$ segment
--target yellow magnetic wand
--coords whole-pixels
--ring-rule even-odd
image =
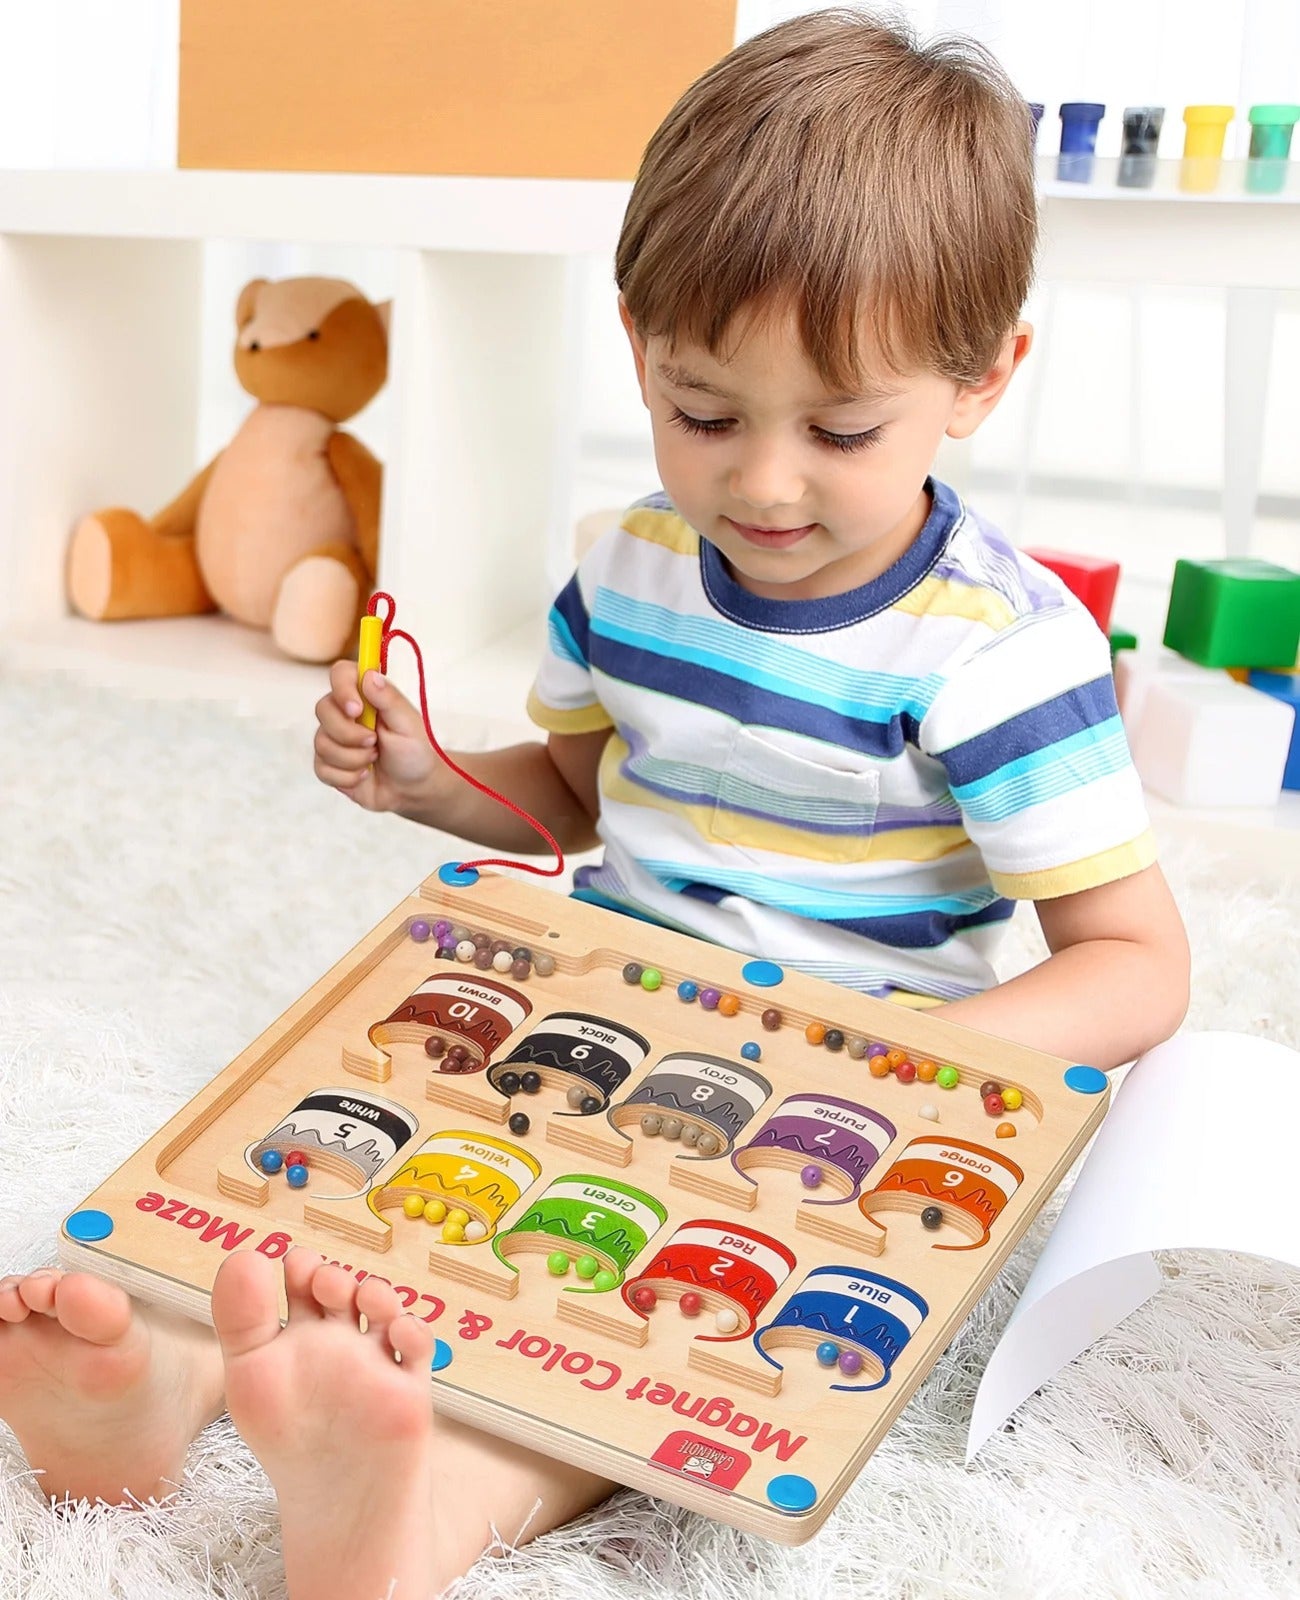
[[[376,710],[366,700],[361,688],[366,671],[381,669],[383,630],[383,621],[378,615],[368,614],[363,616],[360,623],[358,656],[357,681],[363,707],[360,720],[367,729],[374,730],[376,726]]]

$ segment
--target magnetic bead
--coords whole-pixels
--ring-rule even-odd
[[[531,968],[530,963],[525,959],[517,957],[512,960],[510,975],[517,981],[525,980],[530,976]]]
[[[602,1109],[602,1102],[599,1097],[588,1094],[581,1099],[578,1108],[583,1115],[594,1115]]]
[[[471,962],[477,952],[477,948],[470,939],[461,939],[454,948],[457,960],[466,963]]]
[[[574,1266],[575,1273],[581,1279],[585,1281],[593,1280],[600,1268],[600,1262],[595,1256],[585,1255],[578,1258]]]
[[[715,1314],[715,1325],[718,1331],[723,1334],[729,1334],[737,1330],[740,1325],[740,1314],[732,1308],[728,1307],[720,1310]]]
[[[1023,1105],[1023,1095],[1020,1089],[1013,1087],[1007,1087],[1002,1092],[1002,1097],[1006,1110],[1015,1111]]]
[[[512,950],[507,940],[499,939],[492,942],[490,948],[491,952],[494,957],[499,954],[509,954]]]
[[[556,964],[554,957],[547,952],[538,952],[533,958],[533,968],[537,975],[544,978],[550,976],[554,973]]]
[[[825,1037],[827,1029],[825,1023],[818,1021],[812,1021],[805,1027],[805,1038],[810,1045],[821,1045]]]
[[[425,1201],[423,1214],[426,1221],[431,1224],[441,1224],[447,1216],[447,1205],[441,1198],[433,1197]]]
[[[436,958],[442,960],[454,960],[456,957],[456,951],[455,946],[445,943],[440,943],[436,952]]]
[[[287,1165],[286,1176],[289,1186],[295,1189],[305,1187],[309,1179],[309,1170],[307,1166],[300,1164]]]
[[[278,1150],[268,1149],[259,1156],[259,1165],[265,1174],[272,1175],[280,1171],[284,1165],[283,1155]]]
[[[909,1084],[915,1081],[917,1077],[917,1066],[909,1060],[905,1060],[895,1068],[894,1073],[899,1082]]]
[[[464,1044],[457,1042],[449,1045],[446,1052],[446,1057],[449,1064],[460,1064],[466,1062],[470,1059],[470,1052]]]
[[[567,1275],[570,1265],[570,1259],[566,1252],[559,1251],[550,1253],[547,1257],[547,1268],[549,1273],[557,1277]]]
[[[481,930],[474,932],[471,936],[471,940],[477,950],[490,950],[493,942],[490,933]]]
[[[662,1131],[663,1121],[661,1114],[654,1112],[645,1112],[640,1119],[640,1125],[642,1132],[651,1137],[659,1135]]]
[[[586,1097],[586,1090],[583,1084],[574,1084],[568,1090],[566,1096],[567,1104],[573,1109],[577,1110]]]
[[[851,1035],[847,1041],[847,1049],[849,1056],[853,1059],[862,1059],[866,1056],[868,1048],[868,1042],[862,1035]]]
[[[284,1159],[286,1166],[308,1166],[308,1157],[304,1152],[295,1148],[285,1154]]]
[[[917,1077],[921,1082],[928,1083],[935,1081],[939,1070],[937,1063],[927,1059],[917,1063]]]
[[[815,1351],[816,1359],[822,1366],[831,1367],[837,1364],[840,1353],[839,1346],[829,1340],[818,1344]]]
[[[623,980],[630,985],[640,984],[643,969],[639,963],[629,962],[622,969]]]
[[[629,1299],[635,1308],[643,1312],[648,1312],[654,1309],[657,1302],[657,1294],[650,1284],[638,1284],[629,1291]]]
[[[502,1071],[496,1081],[497,1087],[506,1095],[511,1096],[518,1092],[521,1086],[521,1080],[519,1074],[513,1071]]]
[[[425,1038],[423,1047],[426,1056],[435,1059],[439,1058],[446,1052],[447,1046],[445,1039],[437,1034],[431,1034]]]
[[[873,1077],[881,1079],[888,1076],[890,1071],[887,1058],[883,1055],[868,1058],[868,1070]]]
[[[998,1124],[995,1130],[995,1136],[1001,1139],[1006,1138],[1012,1138],[1017,1136],[1017,1130],[1014,1124],[1010,1122],[1003,1122]]]
[[[782,1014],[778,1008],[768,1007],[762,1013],[760,1019],[762,1027],[768,1031],[775,1031],[780,1028],[782,1021]]]
[[[937,1109],[933,1104],[925,1103],[920,1106],[918,1113],[921,1117],[927,1120],[935,1121],[939,1121],[939,1113]]]
[[[684,1122],[681,1130],[680,1141],[684,1146],[693,1147],[697,1145],[701,1135],[701,1129],[694,1122]]]
[[[600,1292],[606,1292],[616,1287],[618,1280],[616,1274],[608,1269],[602,1269],[596,1273],[592,1283],[593,1290]]]
[[[741,1005],[739,997],[731,993],[722,993],[719,998],[717,1008],[720,1014],[730,1017],[736,1015],[740,1011]]]
[[[491,965],[495,971],[505,974],[511,970],[513,964],[510,952],[504,950],[495,953],[492,957]]]
[[[823,1180],[823,1174],[821,1168],[813,1163],[803,1167],[800,1174],[801,1182],[805,1188],[814,1189],[820,1186]]]
[[[487,1236],[488,1229],[484,1223],[476,1219],[465,1225],[464,1236],[466,1242],[478,1242]]]
[[[867,1051],[868,1058],[872,1058],[881,1057],[887,1054],[889,1047],[883,1043],[877,1041],[869,1044]]]
[[[472,962],[478,971],[488,971],[493,969],[494,959],[487,948],[477,950]]]
[[[424,1196],[416,1193],[406,1195],[403,1201],[403,1211],[406,1217],[414,1219],[424,1216],[426,1202]]]
[[[526,1094],[537,1094],[542,1087],[542,1077],[536,1070],[530,1070],[523,1073],[520,1078],[520,1087]]]
[[[465,1227],[471,1219],[469,1213],[462,1208],[451,1208],[447,1214],[446,1221],[453,1226]]]
[[[1002,1086],[993,1079],[983,1081],[979,1089],[980,1099],[985,1099],[992,1094],[1000,1094]]]
[[[679,1138],[682,1130],[682,1119],[674,1116],[665,1116],[662,1120],[662,1126],[661,1131],[664,1138],[670,1140],[675,1140]]]
[[[654,992],[660,988],[663,980],[662,974],[657,968],[647,967],[640,973],[640,983],[642,988],[648,992]]]
[[[699,1315],[703,1307],[703,1300],[701,1295],[694,1291],[687,1291],[680,1296],[679,1307],[682,1314],[692,1318]]]
[[[457,943],[470,937],[470,930],[463,924],[456,923],[451,926],[450,933],[450,939],[453,944]]]
[[[718,1007],[721,996],[721,992],[715,988],[707,987],[700,990],[698,998],[702,1009],[713,1011]]]
[[[748,1041],[742,1044],[740,1052],[743,1059],[751,1061],[757,1061],[761,1059],[762,1051],[760,1045],[753,1041]]]
[[[512,956],[514,960],[523,960],[531,963],[533,958],[533,952],[529,947],[521,946],[517,946],[512,949]]]
[[[433,931],[431,926],[426,920],[416,919],[411,922],[408,930],[410,938],[416,942],[426,942],[430,937]]]
[[[886,1054],[884,1058],[891,1072],[895,1070],[901,1063],[907,1059],[906,1052],[896,1049],[891,1049]]]
[[[464,1242],[466,1234],[466,1225],[458,1222],[453,1222],[449,1219],[443,1225],[441,1237],[444,1242],[453,1243]]]
[[[508,1118],[508,1127],[510,1132],[517,1136],[522,1136],[528,1133],[531,1125],[529,1116],[522,1112],[515,1112]]]
[[[840,1352],[838,1359],[838,1366],[841,1373],[851,1377],[856,1376],[861,1372],[863,1365],[863,1358],[857,1350],[846,1348]]]
[[[939,1206],[927,1206],[920,1212],[920,1219],[924,1228],[931,1231],[937,1230],[943,1224],[943,1212]]]
[[[432,929],[433,935],[439,943],[445,942],[447,937],[451,932],[452,924],[448,919],[440,919],[434,922]]]
[[[826,1049],[833,1052],[837,1052],[844,1048],[845,1036],[841,1030],[832,1028],[826,1031],[823,1041]]]
[[[949,1090],[954,1089],[960,1081],[960,1075],[957,1069],[949,1064],[939,1068],[936,1074],[936,1080],[941,1088]]]
[[[680,1000],[686,1003],[691,1003],[696,999],[699,993],[699,985],[692,980],[684,979],[677,986],[677,994]]]
[[[996,1117],[1002,1116],[1005,1110],[1004,1100],[1001,1094],[991,1093],[983,1099],[984,1109],[989,1116]]]
[[[696,1147],[701,1156],[714,1156],[722,1147],[721,1141],[715,1134],[708,1132],[701,1132]]]

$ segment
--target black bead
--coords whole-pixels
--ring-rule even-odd
[[[936,1230],[942,1225],[944,1219],[942,1210],[937,1206],[927,1206],[920,1214],[923,1227],[931,1231]]]
[[[499,1089],[506,1095],[512,1095],[519,1091],[521,1084],[520,1076],[516,1072],[506,1071],[500,1074],[496,1081]]]
[[[597,1113],[601,1110],[602,1102],[597,1096],[586,1096],[580,1101],[579,1110],[584,1115],[592,1115]]]
[[[625,982],[631,985],[639,984],[644,970],[640,964],[633,962],[628,962],[622,970],[622,976]]]
[[[537,1094],[542,1086],[542,1077],[537,1071],[526,1071],[519,1080],[520,1086],[526,1094]]]
[[[841,1050],[845,1043],[845,1034],[839,1029],[827,1029],[824,1038],[824,1047],[833,1052]]]
[[[533,958],[533,953],[529,947],[518,946],[512,950],[512,960],[516,961],[521,960],[526,960],[531,962]]]
[[[511,1133],[520,1136],[526,1134],[530,1127],[530,1119],[524,1112],[516,1112],[509,1117],[508,1126]]]

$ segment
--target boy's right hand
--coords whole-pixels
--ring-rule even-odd
[[[355,661],[340,660],[330,668],[330,692],[317,702],[314,771],[322,782],[339,790],[366,810],[409,812],[433,799],[432,792],[442,766],[431,747],[420,713],[397,689],[377,672],[366,673],[365,696],[377,713],[377,730],[368,730],[359,720],[362,709]]]

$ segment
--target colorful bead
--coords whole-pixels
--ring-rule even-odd
[[[648,992],[654,992],[661,987],[663,979],[662,973],[658,969],[651,967],[647,967],[642,972],[640,976],[641,987]]]
[[[720,1014],[729,1017],[737,1015],[742,1007],[739,997],[732,993],[724,993],[720,995],[717,1008]]]
[[[463,1228],[470,1222],[471,1218],[469,1213],[462,1208],[451,1208],[447,1213],[446,1220],[449,1224]]]
[[[695,1001],[699,993],[699,985],[692,980],[684,979],[677,986],[677,995],[682,1002],[689,1003]]]
[[[682,1119],[675,1116],[663,1116],[661,1131],[663,1137],[668,1140],[675,1140],[679,1138],[682,1130]]]
[[[490,948],[491,952],[494,957],[499,954],[508,954],[512,951],[509,942],[503,939],[499,939],[492,942]]]
[[[845,1036],[842,1030],[831,1028],[826,1031],[823,1042],[826,1049],[833,1052],[837,1052],[844,1048]]]
[[[308,1166],[308,1156],[302,1151],[295,1148],[286,1153],[284,1158],[286,1166]]]
[[[452,925],[449,931],[451,943],[455,944],[470,937],[470,931],[466,925],[456,923]]]
[[[570,1108],[577,1110],[586,1097],[586,1087],[581,1084],[574,1084],[567,1090],[566,1101]]]
[[[448,1207],[443,1199],[432,1197],[425,1200],[423,1213],[425,1221],[431,1224],[440,1224],[446,1219]]]
[[[862,1371],[863,1363],[863,1357],[857,1350],[846,1348],[840,1352],[838,1359],[838,1366],[841,1373],[846,1376],[852,1377],[856,1376]]]
[[[305,1187],[309,1179],[309,1170],[307,1166],[302,1164],[293,1164],[286,1167],[286,1176],[289,1186],[295,1189]]]
[[[707,987],[700,990],[699,995],[699,1003],[703,1009],[711,1011],[717,1009],[721,996],[721,991],[711,987]]]
[[[706,1131],[700,1133],[696,1148],[701,1156],[711,1157],[719,1152],[722,1147],[722,1141],[714,1134]]]
[[[699,1315],[703,1307],[703,1300],[701,1295],[694,1291],[687,1291],[680,1296],[679,1303],[679,1308],[682,1314],[692,1318]]]
[[[592,1288],[599,1292],[607,1292],[616,1287],[618,1280],[617,1275],[608,1269],[600,1269],[592,1281]]]
[[[805,1028],[805,1037],[808,1043],[815,1046],[821,1045],[825,1038],[827,1029],[825,1023],[818,1021],[812,1021]]]
[[[937,1063],[928,1059],[924,1059],[916,1063],[918,1080],[925,1083],[934,1082],[939,1069]]]
[[[983,1082],[979,1089],[979,1093],[982,1100],[993,1094],[1001,1094],[1001,1086],[997,1081],[989,1079]]]
[[[823,1180],[823,1171],[817,1164],[808,1164],[803,1167],[800,1174],[800,1180],[804,1187],[814,1189],[820,1186]]]
[[[464,1242],[466,1235],[466,1224],[454,1222],[449,1219],[443,1226],[441,1236],[443,1242],[452,1243],[459,1243]]]
[[[983,1099],[984,1109],[989,1116],[996,1117],[1002,1116],[1005,1110],[1005,1105],[1002,1095],[998,1093],[991,1093]]]
[[[473,959],[473,965],[479,970],[484,972],[493,970],[494,959],[489,949],[484,948],[478,950]]]
[[[497,1086],[505,1095],[512,1096],[520,1090],[521,1080],[518,1073],[508,1070],[502,1072],[497,1079]]]
[[[416,919],[411,922],[408,930],[410,938],[416,942],[426,942],[430,937],[433,930],[431,926],[426,920]]]
[[[581,1280],[588,1281],[594,1279],[601,1267],[600,1261],[592,1255],[585,1255],[578,1258],[574,1266],[575,1273]]]
[[[520,1078],[520,1087],[526,1094],[537,1094],[542,1087],[542,1078],[538,1072],[531,1070],[523,1073]]]
[[[639,984],[644,970],[640,964],[633,962],[629,962],[622,968],[622,978],[629,986]]]
[[[403,1201],[403,1212],[407,1218],[416,1219],[424,1215],[426,1202],[425,1197],[417,1193],[407,1194]]]
[[[466,963],[471,962],[477,952],[477,948],[470,939],[461,939],[455,947],[455,953],[457,960]]]
[[[924,1208],[920,1214],[920,1219],[924,1228],[931,1231],[937,1230],[943,1223],[943,1213],[940,1207],[931,1205]]]
[[[432,931],[435,938],[439,943],[443,943],[451,932],[452,924],[448,919],[440,919],[434,922]]]
[[[643,1133],[652,1137],[659,1135],[662,1131],[663,1121],[661,1114],[654,1112],[645,1112],[640,1119],[640,1126]]]
[[[584,1115],[590,1116],[599,1112],[602,1108],[602,1101],[598,1096],[587,1094],[581,1099],[578,1109]]]
[[[995,1130],[995,1136],[1001,1139],[1017,1137],[1017,1130],[1014,1124],[1010,1122],[1003,1122],[998,1124]]]
[[[657,1295],[653,1287],[648,1284],[638,1284],[630,1290],[629,1295],[630,1302],[636,1309],[645,1313],[652,1311],[657,1303]]]
[[[904,1060],[894,1070],[894,1074],[900,1083],[909,1084],[915,1081],[917,1077],[917,1066],[909,1060]]]
[[[426,1056],[436,1060],[445,1053],[447,1047],[446,1040],[438,1034],[431,1034],[425,1039],[423,1048]]]
[[[924,1119],[937,1122],[939,1119],[939,1113],[937,1107],[930,1103],[926,1103],[919,1106],[918,1115]]]
[[[873,1077],[882,1079],[888,1076],[890,1071],[887,1056],[881,1055],[868,1058],[868,1070]]]
[[[688,1147],[693,1147],[698,1144],[702,1131],[697,1124],[688,1121],[683,1123],[679,1142]]]
[[[891,1072],[895,1070],[900,1064],[907,1059],[906,1052],[895,1048],[887,1051],[884,1058]]]
[[[544,978],[550,976],[554,973],[556,965],[555,957],[546,952],[537,952],[533,959],[533,968],[537,975]]]
[[[448,943],[440,943],[436,952],[436,958],[442,960],[452,960],[456,959],[456,953],[455,946]]]
[[[511,971],[513,962],[509,951],[504,950],[494,953],[491,963],[494,970],[503,974]]]
[[[466,1242],[476,1243],[486,1237],[488,1230],[485,1224],[477,1219],[473,1219],[464,1227],[464,1238]]]
[[[531,1124],[530,1119],[526,1113],[520,1111],[512,1114],[508,1120],[509,1131],[516,1136],[522,1136],[528,1134]]]
[[[1019,1110],[1023,1103],[1023,1095],[1020,1089],[1013,1087],[1007,1087],[1002,1092],[1002,1097],[1006,1110],[1011,1111]]]
[[[960,1080],[960,1075],[957,1069],[949,1064],[939,1068],[935,1078],[941,1088],[950,1090],[956,1087]]]
[[[720,1334],[729,1334],[734,1332],[740,1327],[740,1315],[734,1308],[726,1307],[715,1313],[715,1326]]]
[[[550,1274],[557,1277],[567,1275],[570,1265],[570,1259],[566,1252],[556,1251],[547,1255],[547,1269]]]
[[[782,1023],[782,1014],[778,1008],[768,1007],[762,1013],[760,1019],[762,1027],[768,1031],[775,1031],[779,1029]]]
[[[871,1042],[868,1047],[867,1054],[868,1058],[874,1058],[886,1055],[889,1047],[881,1042]]]
[[[523,981],[529,978],[531,971],[530,961],[521,957],[516,957],[512,962],[509,975],[517,981]]]
[[[819,1364],[826,1367],[831,1367],[837,1364],[840,1353],[840,1347],[831,1341],[823,1341],[816,1346],[815,1355]]]
[[[762,1054],[761,1046],[753,1041],[748,1041],[742,1044],[740,1052],[743,1059],[751,1061],[760,1061]]]
[[[477,950],[490,950],[493,942],[490,933],[480,930],[471,934],[471,940]]]
[[[279,1172],[284,1165],[283,1155],[277,1150],[269,1149],[261,1153],[259,1164],[265,1174],[272,1175]]]
[[[531,963],[533,958],[533,951],[528,947],[522,945],[513,948],[511,953],[515,960],[524,960]]]
[[[869,1042],[866,1038],[860,1035],[850,1035],[847,1041],[847,1052],[852,1059],[859,1060],[866,1056]]]

